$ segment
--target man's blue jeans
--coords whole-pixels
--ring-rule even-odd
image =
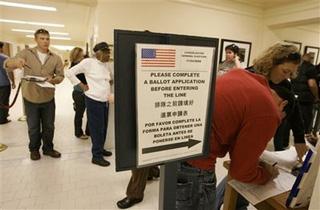
[[[227,181],[227,177],[224,177],[218,185],[216,191],[216,195],[215,208],[213,209],[217,210],[221,210],[220,209],[223,203],[224,199],[225,188]],[[236,205],[236,210],[247,210],[249,203],[244,197],[239,194],[238,195]]]
[[[195,168],[189,165],[185,162],[179,164],[178,169],[177,179],[176,202],[176,210],[212,210],[215,205],[215,190],[216,180],[215,173],[208,171]]]
[[[54,146],[53,143],[54,132],[55,110],[55,102],[53,98],[50,102],[40,103],[33,103],[25,99],[24,98],[24,102],[27,119],[28,131],[30,141],[29,144],[29,149],[32,153],[32,151],[39,151],[41,144],[41,139],[43,140],[43,144],[42,148],[43,152],[52,151]]]
[[[100,102],[92,99],[86,96],[85,99],[87,110],[88,123],[91,137],[92,141],[92,151],[93,159],[103,159],[103,153],[107,130],[108,122],[108,102]]]

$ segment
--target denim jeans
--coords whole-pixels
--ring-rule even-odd
[[[85,101],[85,97],[84,93],[76,90],[74,90],[72,94],[72,95],[74,102],[74,107],[75,113],[74,122],[75,136],[78,137],[82,136],[84,133],[82,127],[83,116],[86,108]],[[85,134],[89,135],[88,123],[87,122],[85,130]]]
[[[108,122],[108,110],[109,106],[108,102],[102,102],[94,100],[86,96],[85,95],[85,99],[87,110],[88,122],[92,143],[92,151],[93,159],[103,159],[103,154],[104,146],[106,138]]]
[[[176,210],[213,210],[215,203],[215,190],[216,180],[215,173],[208,171],[195,168],[189,165],[185,162],[179,164],[178,169],[177,179],[176,202]]]
[[[24,98],[24,102],[27,119],[29,139],[30,139],[29,146],[29,151],[39,151],[41,144],[41,138],[43,141],[42,151],[49,151],[53,150],[54,123],[55,119],[55,102],[53,98],[50,102],[40,103],[33,103],[28,101]]]
[[[222,181],[218,184],[216,191],[216,197],[215,206],[214,210],[220,210],[221,207],[224,201],[225,186],[226,186],[227,181],[227,177],[224,177]],[[236,203],[236,210],[247,210],[249,203],[244,197],[239,194],[238,195]]]

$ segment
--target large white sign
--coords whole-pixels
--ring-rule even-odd
[[[137,143],[138,167],[197,155],[202,154],[209,98],[211,91],[211,84],[214,48],[210,47],[202,47],[167,45],[142,44],[136,44],[136,86],[137,108]]]

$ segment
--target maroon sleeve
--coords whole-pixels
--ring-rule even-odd
[[[274,135],[279,122],[275,116],[274,118],[270,117],[263,117],[250,119],[245,122],[241,128],[239,134],[233,147],[230,151],[231,164],[230,165],[230,170],[229,170],[231,177],[239,181],[248,183],[257,184],[263,184],[267,182],[272,176],[263,168],[259,164],[259,158],[268,143]]]

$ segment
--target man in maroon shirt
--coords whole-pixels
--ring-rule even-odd
[[[180,165],[178,170],[176,210],[214,209],[215,193],[215,165],[217,157],[223,157],[229,152],[231,162],[229,172],[232,177],[240,181],[256,184],[264,184],[269,180],[277,176],[278,171],[271,166],[259,164],[259,158],[269,141],[273,136],[281,120],[281,112],[288,102],[283,100],[273,91],[269,87],[267,80],[262,76],[238,69],[239,70],[233,70],[217,79],[215,94],[215,104],[212,119],[212,125],[210,137],[210,152],[207,157],[185,162]]]

